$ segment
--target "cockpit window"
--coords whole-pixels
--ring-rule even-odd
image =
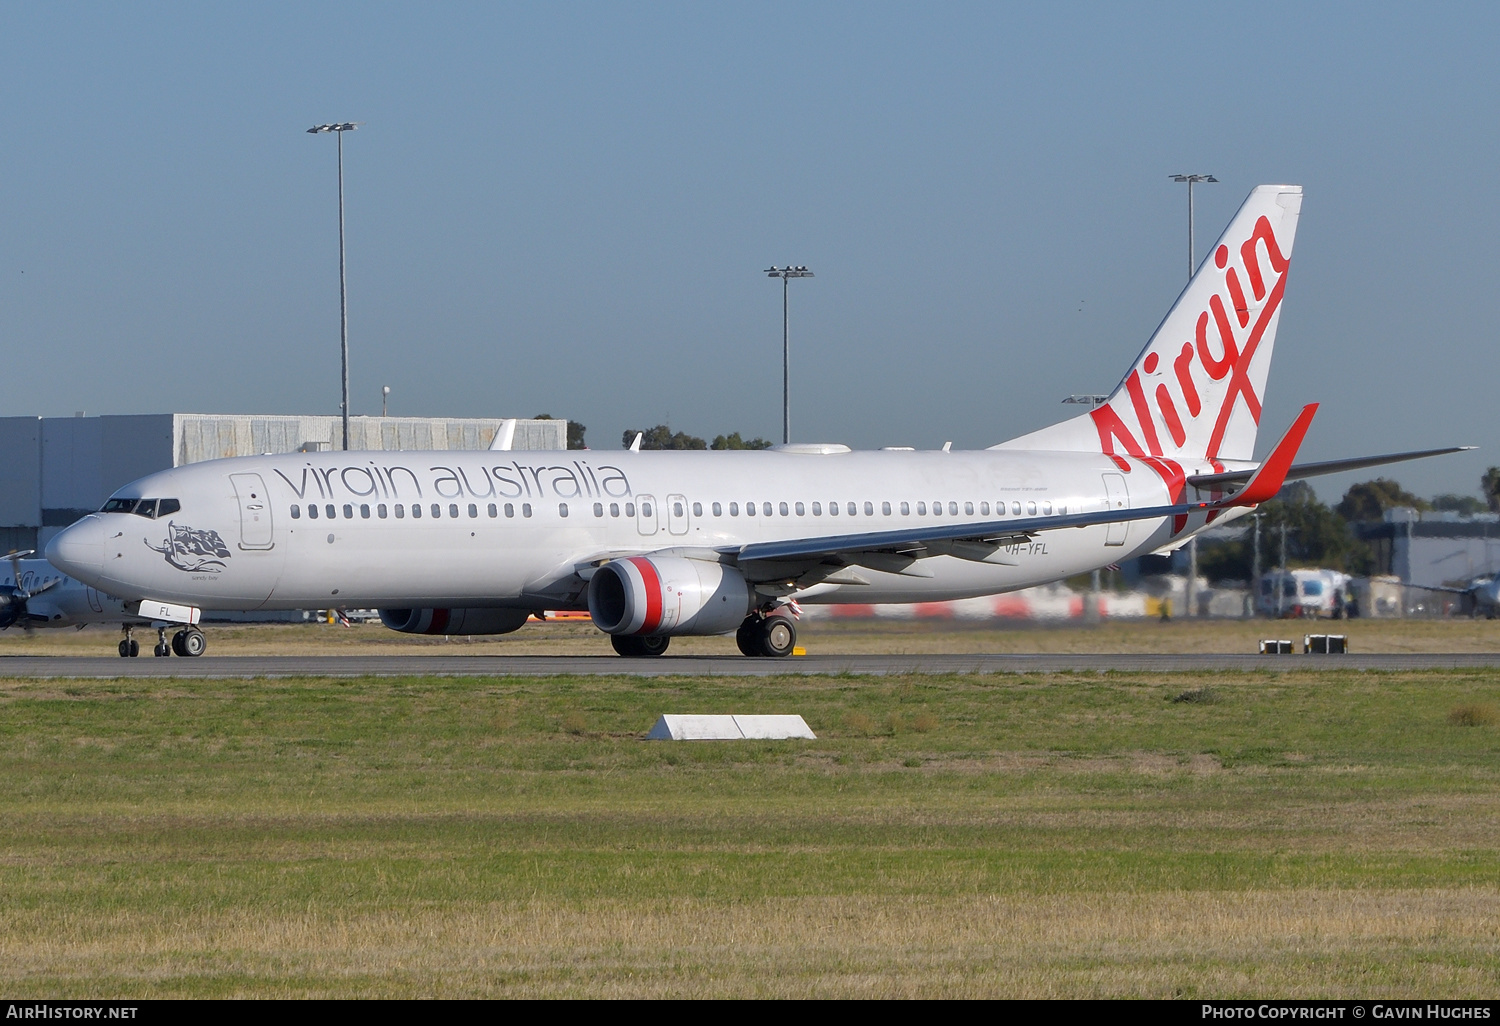
[[[179,500],[147,498],[143,499],[127,498],[110,498],[100,510],[105,513],[130,513],[152,519],[180,511],[181,507]]]

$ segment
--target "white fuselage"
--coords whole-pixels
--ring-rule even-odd
[[[586,589],[577,569],[599,559],[667,550],[720,551],[758,542],[856,534],[963,521],[982,522],[1104,509],[1121,502],[1136,508],[1169,505],[1175,498],[1155,471],[1141,462],[1085,453],[991,450],[952,452],[868,451],[815,454],[774,451],[708,452],[341,452],[236,458],[191,465],[147,476],[117,491],[116,498],[173,499],[179,508],[153,517],[126,512],[95,513],[57,537],[48,556],[94,588],[129,599],[154,599],[216,609],[453,606],[584,608]],[[818,584],[796,594],[801,601],[866,603],[939,600],[990,594],[1052,581],[1181,542],[1204,525],[1196,516],[1179,530],[1163,519],[1048,531],[999,551],[983,562],[941,555],[921,560],[922,577],[860,569],[864,584]],[[1182,468],[1189,474],[1212,471],[1208,464]]]

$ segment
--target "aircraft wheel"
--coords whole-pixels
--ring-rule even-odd
[[[128,643],[129,647],[128,652],[128,657],[139,657],[140,647],[138,640],[130,639]]]
[[[119,656],[123,658],[130,656],[130,649],[131,641],[122,639],[119,643],[118,648]]]
[[[670,638],[665,636],[653,636],[645,637],[626,635],[611,635],[611,644],[617,654],[627,657],[656,657],[664,654],[670,644]]]
[[[796,644],[796,631],[794,623],[789,617],[778,615],[765,617],[759,625],[758,636],[761,655],[778,658],[790,656]]]
[[[172,649],[166,644],[160,642],[154,646],[153,653],[155,657],[169,657],[172,653]]]
[[[742,654],[748,657],[754,657],[762,655],[760,648],[758,637],[760,622],[759,618],[752,616],[747,618],[736,631],[736,643]]]
[[[201,656],[206,649],[206,637],[202,632],[194,628],[189,628],[178,633],[174,638],[173,645],[178,655],[186,657],[194,657]]]

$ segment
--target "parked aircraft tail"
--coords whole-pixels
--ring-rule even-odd
[[[1233,461],[1251,461],[1302,197],[1301,186],[1261,185],[1250,194],[1124,378],[1105,403],[1089,413],[991,447],[1102,452],[1123,464],[1123,456],[1175,463]]]

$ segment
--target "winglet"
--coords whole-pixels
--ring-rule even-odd
[[[1314,416],[1318,407],[1316,403],[1305,406],[1294,423],[1283,436],[1271,453],[1242,489],[1229,500],[1229,505],[1252,506],[1273,498],[1281,488]]]
[[[512,449],[518,420],[512,418],[503,420],[498,427],[492,443],[489,448],[492,451],[508,451]]]
[[[643,432],[638,431],[636,436],[629,447],[629,451],[634,452],[639,452],[640,450],[643,438]]]

